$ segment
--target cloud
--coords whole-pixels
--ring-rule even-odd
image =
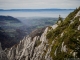
[[[80,6],[80,0],[0,0],[0,8],[7,9],[20,8],[75,8]]]

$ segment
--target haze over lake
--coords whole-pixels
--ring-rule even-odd
[[[19,10],[20,11],[16,10],[9,10],[5,11],[7,10],[1,11],[0,10],[0,15],[6,15],[16,17],[54,17],[52,18],[56,17],[60,17],[58,16],[61,15],[61,17],[65,18],[69,13],[73,11],[73,9],[65,9],[61,10],[63,9],[59,10],[53,10],[55,9],[51,10],[49,9],[48,11],[47,9],[43,10],[44,9],[41,10],[37,9],[39,10],[36,9],[34,10],[29,10],[31,11],[27,10],[28,11],[24,10],[26,11],[22,10],[21,11]]]

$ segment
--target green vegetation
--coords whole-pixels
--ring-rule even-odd
[[[35,43],[35,47],[39,46],[41,43],[40,39],[39,41],[38,39]]]
[[[79,54],[80,56],[80,51],[79,53],[80,48],[80,31],[77,30],[78,26],[80,25],[80,21],[79,20],[80,16],[78,16],[75,18],[74,18],[79,10],[80,10],[80,6],[79,8],[70,13],[65,19],[66,20],[62,21],[59,25],[58,23],[58,27],[55,29],[54,30],[52,29],[49,31],[48,32],[46,36],[47,36],[48,42],[50,45],[54,39],[55,40],[55,44],[52,45],[54,46],[52,46],[50,55],[53,59],[54,60],[64,60],[64,58],[72,58],[73,57],[72,54],[69,53],[72,51],[76,52],[74,51],[78,52],[77,57],[80,57]],[[62,41],[63,43],[64,41],[64,45],[67,45],[67,50],[68,48],[67,53],[65,52],[61,52]],[[54,55],[56,48],[57,50],[56,56]],[[63,33],[63,35],[61,38],[61,33]],[[63,20],[60,18],[59,16],[59,20]],[[77,49],[78,47],[79,49]]]

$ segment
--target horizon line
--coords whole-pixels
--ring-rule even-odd
[[[63,9],[70,10],[74,10],[76,8],[33,8],[35,9],[31,8],[17,8],[7,9],[3,9],[1,8],[0,10],[29,10],[27,9],[34,10],[40,10],[44,9],[42,10],[49,9],[60,9],[65,10]]]

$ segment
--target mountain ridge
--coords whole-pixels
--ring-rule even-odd
[[[21,40],[19,39],[23,39],[23,36],[27,35],[24,33],[26,31],[20,29],[25,25],[21,22],[21,21],[11,16],[1,16],[0,14],[0,41],[2,45],[2,47],[3,49],[8,48],[14,45],[15,44],[16,44]],[[24,26],[24,28],[25,28],[25,27]],[[21,35],[20,36],[20,34],[21,34]]]
[[[0,21],[7,20],[11,20],[21,23],[21,21],[19,21],[19,20],[15,18],[10,16],[6,16],[0,15]]]
[[[75,9],[54,9],[50,8],[52,9],[10,9],[8,10],[0,9],[0,11],[60,11],[63,10],[61,11],[68,10],[72,10],[73,11]]]

